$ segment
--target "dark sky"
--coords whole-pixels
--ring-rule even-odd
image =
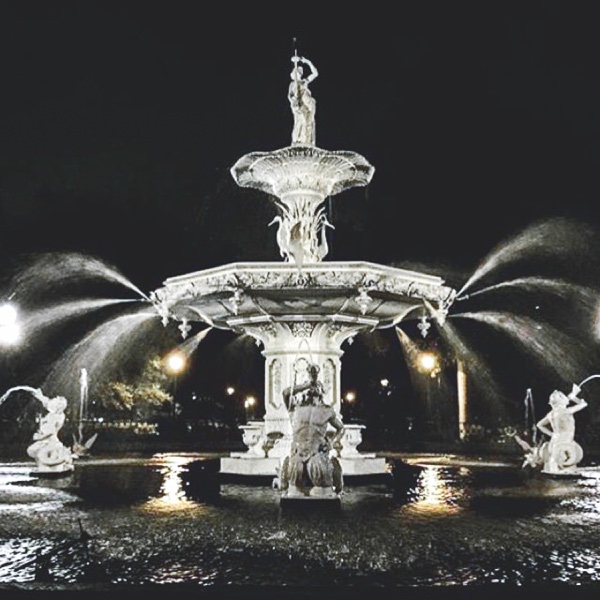
[[[305,3],[234,7],[227,3],[169,2],[57,2],[4,3],[0,16],[2,91],[0,95],[0,257],[9,263],[22,253],[63,250],[87,252],[115,264],[141,289],[154,289],[167,277],[232,260],[279,259],[272,228],[266,226],[276,212],[264,194],[236,187],[228,170],[247,151],[278,149],[290,143],[291,119],[286,94],[294,36],[299,50],[315,63],[321,75],[311,86],[317,102],[317,145],[330,150],[349,149],[364,155],[377,169],[370,186],[342,193],[333,199],[334,221],[330,259],[366,259],[389,263],[416,262],[468,271],[496,244],[537,219],[563,215],[596,222],[600,152],[600,80],[597,65],[600,49],[591,2],[406,2],[356,9]]]
[[[279,260],[274,228],[266,227],[276,211],[264,193],[237,187],[228,169],[245,153],[278,149],[290,144],[292,118],[286,96],[295,37],[299,53],[313,60],[320,74],[310,87],[317,102],[317,145],[328,150],[351,150],[362,154],[376,167],[371,185],[334,196],[330,260],[366,260],[401,266],[417,265],[459,287],[494,246],[541,220],[564,216],[595,228],[600,225],[598,168],[600,164],[600,42],[594,3],[558,1],[390,2],[352,4],[337,2],[278,3],[82,1],[3,2],[0,13],[0,273],[5,275],[4,295],[10,294],[10,276],[31,253],[80,252],[113,264],[146,293],[169,277],[237,260]]]

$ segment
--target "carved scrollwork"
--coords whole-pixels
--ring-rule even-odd
[[[290,329],[293,336],[299,338],[309,338],[312,334],[314,330],[316,324],[305,322],[294,322],[290,324]]]

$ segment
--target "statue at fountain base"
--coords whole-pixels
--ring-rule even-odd
[[[58,437],[58,433],[64,424],[65,418],[64,412],[67,406],[66,398],[60,396],[49,398],[43,395],[40,390],[36,390],[36,396],[48,412],[40,420],[38,430],[33,436],[33,442],[27,449],[27,454],[36,461],[36,468],[33,473],[39,476],[54,476],[73,472],[73,455],[70,449],[63,444]]]
[[[542,445],[540,453],[543,458],[543,467],[541,472],[550,475],[572,475],[577,474],[578,470],[577,466],[583,458],[583,451],[580,445],[573,440],[572,442],[563,444],[553,444],[550,442],[546,442]]]
[[[27,454],[36,461],[36,467],[30,472],[36,476],[57,476],[70,474],[74,469],[73,456],[70,450],[57,439],[46,438],[42,438],[30,445],[27,449]]]
[[[580,445],[574,440],[575,430],[575,420],[573,415],[587,406],[587,402],[578,396],[581,388],[575,384],[571,393],[567,395],[557,390],[551,393],[549,402],[551,409],[549,413],[537,423],[537,428],[550,437],[549,441],[544,442],[539,449],[539,457],[542,463],[542,473],[553,475],[564,475],[571,476],[577,473],[577,466],[583,457],[583,451]]]
[[[567,395],[557,390],[552,391],[549,401],[551,409],[535,426],[550,439],[538,442],[530,443],[518,435],[515,431],[509,434],[524,451],[523,468],[531,468],[552,476],[576,476],[578,472],[578,465],[583,457],[583,451],[581,447],[575,440],[575,420],[573,415],[587,406],[587,402],[577,396],[581,390],[580,386],[574,384],[571,392]]]
[[[73,461],[73,453],[60,441],[58,434],[65,421],[65,411],[67,407],[67,400],[60,395],[52,398],[45,396],[41,389],[28,386],[17,386],[8,390],[0,399],[0,405],[12,393],[16,391],[28,391],[40,402],[47,412],[39,420],[38,430],[33,434],[33,442],[27,449],[27,454],[36,461],[36,467],[31,473],[36,476],[47,476],[52,477],[70,474],[74,470]]]
[[[343,487],[342,469],[334,449],[338,444],[344,432],[344,425],[332,407],[323,403],[324,388],[318,377],[320,367],[312,362],[307,369],[309,380],[300,384],[294,384],[283,391],[283,399],[290,416],[292,430],[290,454],[283,459],[279,476],[279,486],[285,498],[324,499],[338,499]]]

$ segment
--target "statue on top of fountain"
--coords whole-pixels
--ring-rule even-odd
[[[587,406],[587,402],[577,396],[582,389],[574,383],[571,393],[567,395],[558,390],[554,390],[550,396],[549,403],[551,407],[550,412],[537,423],[536,427],[551,439],[543,443],[540,448],[539,455],[543,461],[542,472],[554,475],[572,474],[576,472],[576,467],[583,457],[583,451],[580,445],[574,440],[575,430],[575,420],[573,415]]]
[[[316,108],[316,102],[309,88],[309,84],[318,76],[318,71],[310,60],[304,57],[294,55],[291,59],[294,65],[290,75],[291,79],[288,92],[288,97],[294,118],[294,124],[292,132],[292,144],[305,145],[310,145],[314,146],[316,142],[316,124],[315,120]],[[303,77],[303,70],[299,63],[302,63],[309,67],[310,73],[305,77]]]
[[[293,498],[311,497],[316,498],[337,498],[343,489],[342,469],[339,460],[331,454],[344,433],[344,425],[334,409],[323,402],[324,390],[322,383],[318,380],[319,366],[313,363],[308,366],[309,381],[290,386],[283,391],[283,398],[290,415],[292,430],[292,438],[290,454],[283,461],[280,476],[280,488],[286,497]],[[328,430],[330,426],[334,429],[330,434]]]

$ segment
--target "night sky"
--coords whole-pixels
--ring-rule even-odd
[[[596,229],[600,224],[598,167],[600,163],[600,47],[594,3],[559,2],[407,2],[352,5],[345,3],[287,3],[113,2],[5,2],[0,9],[0,265],[5,295],[11,294],[11,277],[27,257],[45,252],[79,252],[112,264],[146,293],[160,286],[165,278],[234,261],[279,260],[274,228],[266,227],[276,211],[263,192],[238,188],[228,170],[246,152],[274,150],[290,144],[292,118],[286,96],[295,37],[299,54],[310,57],[320,72],[310,87],[317,102],[317,145],[328,150],[351,150],[362,154],[376,167],[371,185],[344,192],[332,199],[331,260],[364,260],[420,268],[459,288],[487,254],[510,237],[544,219],[566,217]]]

